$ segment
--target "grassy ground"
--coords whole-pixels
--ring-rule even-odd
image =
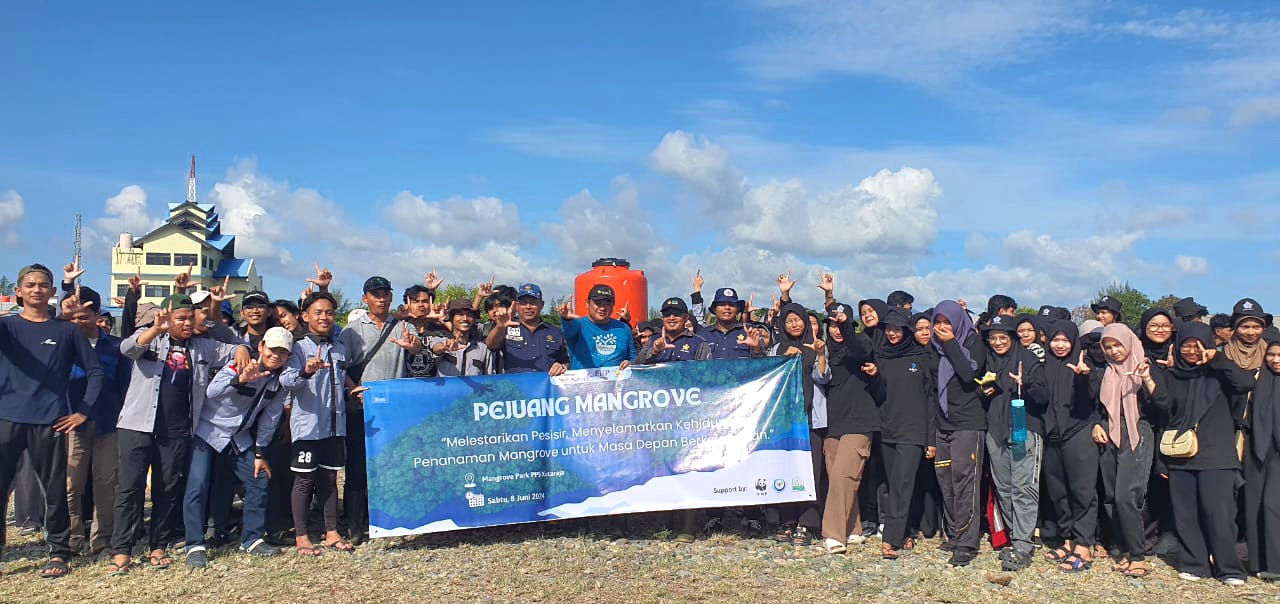
[[[1253,580],[1244,588],[1228,588],[1215,581],[1185,582],[1166,564],[1153,560],[1154,574],[1146,580],[1129,580],[1109,570],[1109,562],[1098,563],[1092,571],[1077,575],[1064,574],[1039,557],[1031,570],[1011,575],[999,572],[997,556],[986,551],[970,568],[950,569],[935,540],[928,540],[896,562],[881,561],[877,541],[854,547],[849,555],[827,556],[820,547],[796,548],[767,541],[719,534],[690,545],[673,544],[651,529],[635,532],[626,540],[610,540],[541,524],[375,541],[350,554],[328,552],[317,559],[298,557],[289,548],[277,559],[257,559],[230,550],[213,552],[211,568],[192,572],[179,561],[168,571],[137,566],[128,577],[108,577],[105,561],[75,558],[70,577],[44,581],[37,576],[45,551],[34,536],[11,535],[10,545],[0,562],[0,602],[171,602],[180,597],[197,597],[209,602],[292,602],[306,600],[328,602],[553,602],[576,601],[619,602],[845,602],[852,601],[935,602],[1165,602],[1280,602],[1280,587]]]

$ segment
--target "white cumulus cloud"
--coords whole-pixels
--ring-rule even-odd
[[[21,241],[19,230],[25,214],[25,206],[23,198],[15,191],[9,190],[0,195],[0,242],[11,245]]]
[[[1178,255],[1175,258],[1175,265],[1178,270],[1187,275],[1204,275],[1208,273],[1210,269],[1210,265],[1207,259],[1203,257]]]
[[[698,140],[690,134],[677,130],[666,134],[652,153],[651,164],[656,171],[672,176],[689,185],[709,204],[712,210],[740,210],[747,185],[745,176],[729,163],[729,152],[705,139]]]
[[[426,238],[430,242],[443,245],[462,244],[478,239],[510,240],[514,241],[523,237],[523,231],[517,207],[494,197],[485,197],[466,199],[456,196],[440,201],[427,201],[423,196],[404,191],[395,196],[387,210],[387,215],[393,227],[407,235]]]

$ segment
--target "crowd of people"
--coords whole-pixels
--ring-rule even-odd
[[[741,530],[839,554],[878,535],[883,559],[894,560],[924,537],[940,536],[954,567],[972,563],[985,533],[1008,572],[1029,568],[1042,544],[1044,563],[1077,574],[1110,557],[1110,569],[1136,579],[1152,573],[1147,557],[1167,546],[1181,578],[1241,585],[1250,574],[1269,581],[1280,577],[1280,336],[1257,300],[1242,298],[1228,315],[1214,316],[1191,298],[1127,318],[1119,301],[1105,296],[1090,307],[1096,318],[1077,324],[1065,308],[1049,305],[1024,315],[1011,297],[994,294],[980,314],[953,299],[919,311],[906,291],[851,304],[834,299],[834,275],[821,276],[825,305],[818,313],[792,301],[792,276],[780,274],[773,306],[757,310],[731,286],[704,298],[702,274],[692,277],[693,295],[665,298],[652,321],[615,312],[618,295],[605,283],[588,290],[584,317],[558,305],[559,326],[548,322],[541,287],[482,284],[472,299],[436,300],[443,280],[433,272],[397,297],[389,279],[372,275],[362,285],[362,305],[339,327],[331,272],[319,266],[298,300],[273,299],[258,290],[242,295],[237,320],[226,285],[193,291],[189,272],[175,277],[174,293],[159,304],[140,304],[141,275],[131,278],[118,327],[96,291],[76,284],[83,272],[77,260],[63,267],[62,300],[56,302],[53,271],[38,263],[22,268],[17,283],[20,311],[0,319],[0,494],[17,487],[18,522],[39,515],[50,554],[41,576],[63,577],[74,555],[110,555],[108,573],[130,573],[139,544],[147,565],[173,565],[172,548],[181,543],[187,566],[201,569],[220,545],[235,543],[249,555],[276,556],[286,544],[303,557],[350,551],[367,539],[368,509],[362,382],[387,379],[536,372],[558,375],[573,369],[784,355],[798,357],[803,373],[803,405],[810,431],[816,501],[769,508],[682,511],[673,514],[672,531],[684,543],[715,530]],[[340,508],[337,471],[345,469]]]

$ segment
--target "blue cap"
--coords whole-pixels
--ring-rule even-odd
[[[543,296],[542,291],[538,285],[531,283],[525,283],[518,288],[517,293],[517,299],[525,297],[532,297],[538,300],[543,300]]]
[[[735,289],[731,288],[721,288],[716,290],[712,305],[713,306],[723,303],[741,304],[741,301]]]

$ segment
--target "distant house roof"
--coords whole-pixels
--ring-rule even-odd
[[[234,242],[236,236],[232,235],[218,235],[209,237],[205,240],[208,244],[221,251],[225,251],[230,244]]]
[[[223,259],[212,276],[216,278],[227,277],[248,278],[252,261],[248,259]]]
[[[202,210],[206,212],[212,212],[215,207],[213,204],[194,204]],[[167,203],[168,210],[171,211],[183,205],[189,203],[185,201],[184,202],[174,203]]]

